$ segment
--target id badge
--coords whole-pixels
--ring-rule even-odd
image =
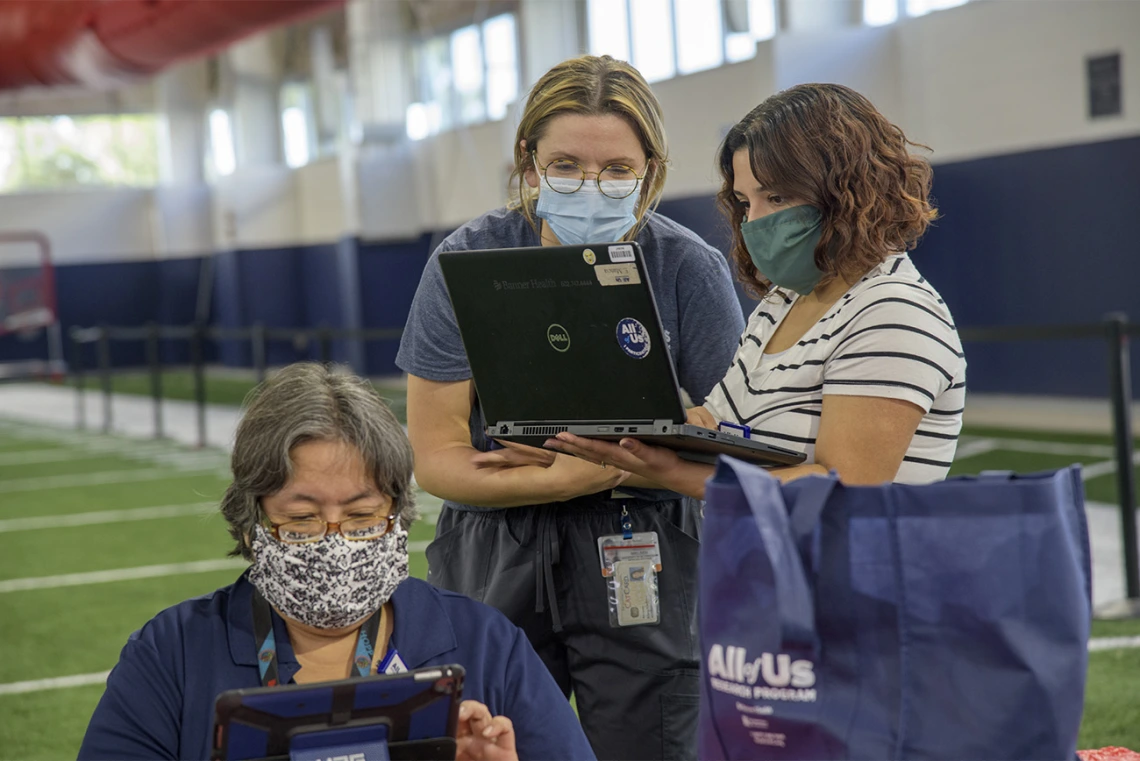
[[[658,536],[656,532],[642,532],[627,536],[613,535],[599,537],[598,542],[602,576],[606,578],[609,615],[611,626],[616,627],[659,624],[660,620],[659,594],[657,577],[661,569],[661,561]]]
[[[653,566],[639,561],[617,561],[614,566],[613,583],[616,587],[617,599],[617,620],[619,626],[628,626],[659,623],[656,576],[656,572]]]

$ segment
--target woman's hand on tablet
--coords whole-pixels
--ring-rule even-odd
[[[511,720],[504,716],[492,716],[486,705],[473,700],[466,700],[460,704],[457,738],[456,761],[518,761],[514,729]]]

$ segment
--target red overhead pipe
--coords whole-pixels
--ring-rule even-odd
[[[175,62],[211,54],[248,35],[317,14],[343,4],[346,0],[50,0],[0,0],[0,89],[65,84],[105,84],[154,73]]]

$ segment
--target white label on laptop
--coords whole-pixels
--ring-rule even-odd
[[[644,325],[634,318],[624,318],[618,322],[616,330],[616,337],[620,347],[629,357],[636,359],[643,359],[650,353],[651,345],[650,337]]]
[[[632,245],[609,245],[608,250],[610,261],[615,263],[634,262],[635,258],[634,250]]]
[[[603,286],[632,285],[642,283],[636,264],[597,264],[594,268],[599,284]]]

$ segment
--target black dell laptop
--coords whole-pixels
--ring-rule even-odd
[[[804,454],[727,433],[687,424],[684,406],[640,248],[635,242],[586,245],[441,252],[439,259],[487,425],[487,436],[539,447],[558,432],[614,440],[629,436],[676,450],[683,459],[712,463],[720,453],[768,466],[802,463]]]

